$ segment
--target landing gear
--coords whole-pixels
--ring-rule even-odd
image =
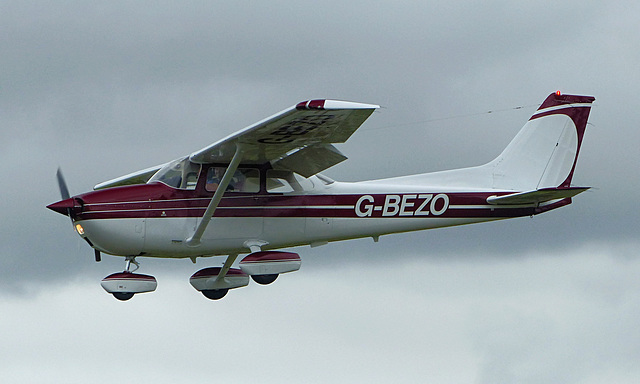
[[[213,289],[209,290],[203,290],[201,291],[203,295],[209,299],[214,300],[218,300],[222,298],[227,294],[229,289]]]
[[[126,257],[125,258],[125,271],[123,272],[129,272],[131,273],[137,271],[140,267],[139,263],[135,261],[135,256],[128,256]],[[132,272],[131,268],[131,265],[133,263],[136,267]]]
[[[227,259],[222,267],[211,267],[200,270],[193,274],[190,279],[190,283],[194,288],[202,293],[207,298],[213,300],[218,300],[224,297],[230,289],[246,286],[249,282],[249,276],[239,269],[231,268],[231,266],[237,257],[237,255],[230,255]]]
[[[280,274],[269,274],[265,275],[251,275],[251,278],[257,283],[263,285],[267,285],[272,283],[276,280],[279,275]]]
[[[301,260],[298,254],[290,252],[276,251],[254,251],[243,259],[239,264],[241,270],[250,275],[255,282],[262,285],[267,285],[273,283],[277,278],[279,274],[296,271],[300,268]]]
[[[112,293],[115,298],[121,301],[126,301],[130,299],[134,296],[134,293],[130,292],[114,292]]]
[[[110,293],[117,299],[121,301],[125,301],[130,299],[137,293],[151,292],[155,290],[157,286],[157,282],[154,276],[132,273],[139,269],[139,264],[135,260],[135,256],[126,256],[126,266],[123,272],[111,274],[103,279],[101,283],[102,287],[109,293]],[[132,272],[131,267],[132,262],[136,267]]]

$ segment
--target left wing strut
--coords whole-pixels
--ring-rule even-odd
[[[240,163],[244,151],[241,144],[237,142],[235,153],[220,182],[204,214],[193,235],[185,241],[188,246],[194,247],[200,245],[201,238],[224,194],[232,178]]]
[[[238,254],[232,254],[227,257],[227,258],[222,268],[216,277],[215,282],[219,282],[224,280],[224,278],[234,262],[238,256]]]

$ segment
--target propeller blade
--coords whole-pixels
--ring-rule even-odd
[[[58,168],[56,175],[62,199],[62,200],[66,200],[70,198],[69,190],[61,170],[62,169]],[[73,211],[71,207],[66,207],[67,213],[73,224],[75,216]],[[101,261],[101,255],[100,251],[94,248],[94,255],[96,263]],[[49,206],[50,208],[63,202],[59,202],[53,204]],[[94,246],[90,243],[89,243],[92,247]]]
[[[59,167],[56,174],[57,178],[58,184],[63,201],[64,200],[70,198],[70,194],[66,183],[61,170]]]

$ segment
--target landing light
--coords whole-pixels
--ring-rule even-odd
[[[84,235],[84,230],[82,226],[80,225],[82,224],[77,224],[76,223],[75,228],[77,232],[80,236]]]

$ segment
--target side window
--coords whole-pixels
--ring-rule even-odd
[[[234,174],[226,190],[232,192],[257,193],[260,189],[260,173],[258,169],[246,168],[238,168]],[[212,167],[208,169],[205,187],[206,191],[214,192],[216,191],[226,171],[226,167]]]
[[[290,171],[276,170],[268,170],[266,184],[267,192],[272,193],[287,193],[296,191],[300,191],[313,188],[313,183],[307,179]]]

